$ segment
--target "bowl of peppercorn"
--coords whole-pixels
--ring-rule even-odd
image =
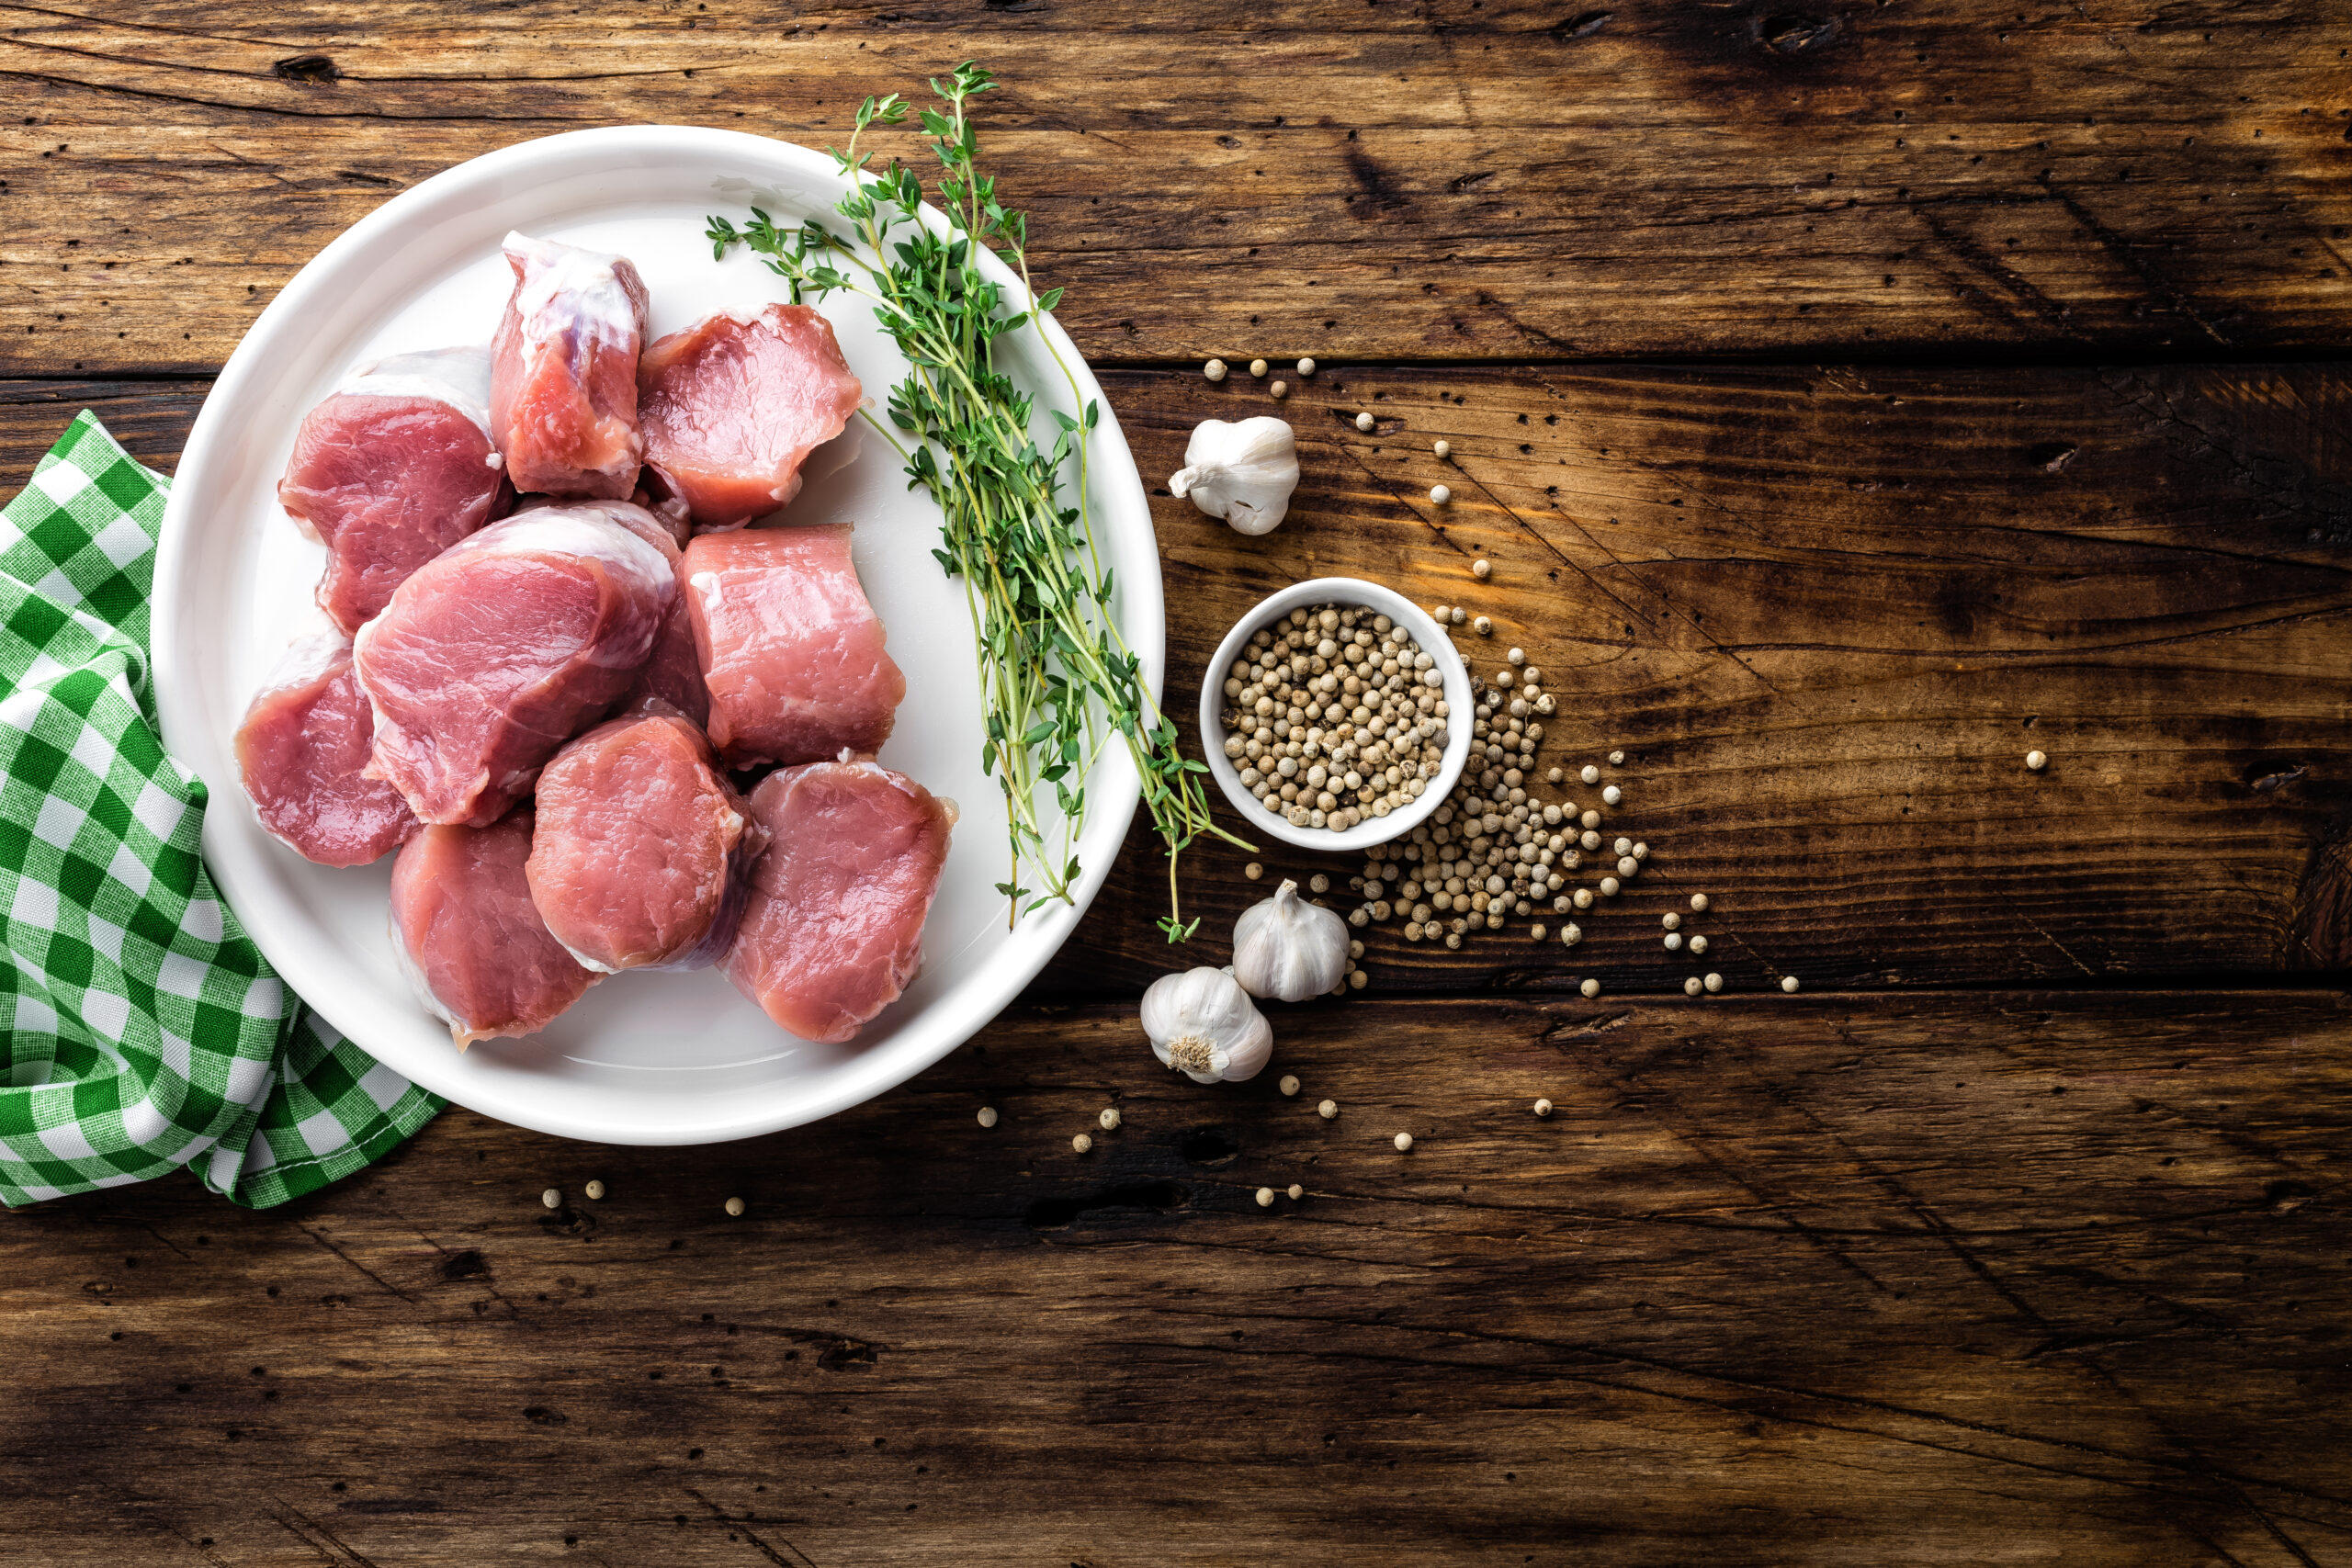
[[[1473,698],[1468,671],[1446,632],[1419,607],[1378,583],[1332,576],[1301,582],[1261,600],[1229,630],[1209,664],[1203,684],[1200,718],[1208,767],[1240,815],[1239,837],[1265,834],[1301,848],[1329,852],[1359,852],[1404,835],[1435,811],[1460,777],[1468,754]]]

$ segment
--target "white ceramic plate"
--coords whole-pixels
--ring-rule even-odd
[[[339,872],[307,863],[260,829],[238,781],[232,739],[248,700],[310,608],[324,551],[302,538],[274,501],[299,419],[355,364],[389,353],[488,340],[511,284],[498,245],[510,228],[628,254],[647,280],[657,336],[715,310],[788,299],[784,281],[741,250],[714,261],[704,218],[760,206],[783,223],[830,211],[845,188],[828,155],[742,133],[675,127],[633,127],[561,134],[479,157],[404,192],[336,238],[272,302],[233,355],[198,418],[173,486],[156,566],[155,684],[165,744],[211,788],[203,843],[218,885],[271,963],[322,1015],[386,1064],[450,1100],[504,1121],[562,1135],[616,1143],[685,1144],[737,1138],[806,1122],[874,1097],[943,1056],[997,1014],[1060,946],[1104,878],[1138,799],[1133,764],[1116,748],[1092,776],[1076,905],[1046,908],[1006,929],[1004,814],[996,786],[980,773],[981,723],[966,602],[931,557],[940,519],[929,501],[907,491],[894,454],[869,430],[854,459],[796,500],[787,521],[854,521],[856,563],[910,686],[882,761],[958,802],[963,813],[924,935],[922,972],[903,998],[847,1046],[812,1044],[781,1032],[715,972],[614,976],[539,1035],[458,1051],[402,984],[387,929],[390,863]],[[1090,451],[1090,497],[1099,542],[1119,586],[1118,626],[1157,693],[1164,671],[1161,581],[1147,498],[1124,439],[1106,406]],[[861,300],[837,296],[821,306],[876,405],[906,367]],[[1048,405],[1077,412],[1058,372],[1026,333],[1016,335],[1012,370]],[[1083,401],[1102,395],[1070,342],[1047,326]],[[997,266],[1015,309],[1027,303],[1016,279]]]

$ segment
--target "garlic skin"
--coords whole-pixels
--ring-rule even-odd
[[[1204,967],[1164,976],[1148,987],[1140,1005],[1140,1022],[1160,1063],[1201,1083],[1246,1080],[1259,1072],[1272,1056],[1272,1028],[1229,970]]]
[[[1210,420],[1199,423],[1187,445],[1186,466],[1169,479],[1170,491],[1179,498],[1190,497],[1201,512],[1222,520],[1245,536],[1264,536],[1282,522],[1300,477],[1293,431],[1283,420],[1261,415],[1237,423]]]
[[[1272,897],[1246,910],[1237,921],[1233,937],[1234,976],[1239,986],[1253,996],[1295,1002],[1328,994],[1344,982],[1349,965],[1349,937],[1346,923],[1336,912],[1299,898],[1296,882],[1285,879]]]

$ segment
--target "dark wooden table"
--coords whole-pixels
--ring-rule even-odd
[[[0,6],[0,485],[10,490],[79,406],[165,468],[239,333],[303,260],[390,193],[484,150],[579,125],[677,120],[835,141],[856,102],[978,55],[1005,75],[983,134],[1149,477],[1170,473],[1196,419],[1271,410],[1262,382],[1204,383],[1203,358],[1322,361],[1288,403],[1307,471],[1291,523],[1249,542],[1158,491],[1178,694],[1246,603],[1302,573],[1349,570],[1491,615],[1566,698],[1546,750],[1569,763],[1616,747],[1650,871],[1575,952],[1496,932],[1452,953],[1375,932],[1363,994],[1280,1013],[1277,1069],[1222,1090],[1170,1081],[1134,1026],[1136,990],[1172,961],[1149,928],[1161,867],[1139,839],[1064,958],[969,1048],[874,1104],[795,1134],[697,1151],[582,1147],[449,1111],[378,1168],[289,1209],[243,1213],[175,1179],[0,1219],[0,1562],[48,1564],[729,1563],[2328,1563],[2352,1561],[2351,1010],[2346,1005],[2352,567],[2352,69],[2341,8],[2247,4],[1537,6],[1520,0],[936,4],[218,5]],[[1687,1000],[1657,913],[1706,890],[1724,996]],[[1252,887],[1238,853],[1203,852],[1186,876],[1211,963]],[[1069,1140],[1109,1103],[1125,1122],[1080,1158]],[[1426,504],[1443,436],[1459,500]]]

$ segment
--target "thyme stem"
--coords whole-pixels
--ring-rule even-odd
[[[1042,326],[1063,291],[1034,294],[1026,256],[1026,216],[1001,205],[992,176],[980,174],[969,103],[996,85],[989,72],[968,61],[929,85],[944,108],[918,111],[925,141],[941,164],[935,182],[948,232],[922,221],[923,181],[896,158],[878,169],[862,145],[870,128],[904,125],[911,107],[899,94],[862,103],[847,147],[832,154],[853,188],[834,208],[849,230],[839,233],[816,216],[786,229],[755,208],[742,230],[723,217],[707,220],[715,255],[741,243],[790,283],[793,300],[844,293],[864,299],[910,364],[909,376],[890,390],[887,421],[866,415],[904,462],[910,488],[927,491],[944,514],[938,562],[962,583],[978,650],[985,727],[983,764],[1003,794],[1009,832],[1008,923],[1056,899],[1069,902],[1079,874],[1088,773],[1116,735],[1137,768],[1143,800],[1169,862],[1170,909],[1157,923],[1171,942],[1188,939],[1199,922],[1182,920],[1176,868],[1179,855],[1204,831],[1251,849],[1212,818],[1202,762],[1181,756],[1175,726],[1153,698],[1110,610],[1115,586],[1096,548],[1088,491],[1089,436],[1099,426],[1100,404],[1089,399],[1078,418],[1050,407],[1050,446],[1032,435],[1035,400],[997,366],[996,341],[1025,329],[1035,333],[1078,406],[1077,378]],[[983,254],[1004,260],[1035,300],[1034,310],[1008,313],[1001,288],[980,270]],[[1048,788],[1061,820],[1052,828],[1040,819],[1039,798]]]

